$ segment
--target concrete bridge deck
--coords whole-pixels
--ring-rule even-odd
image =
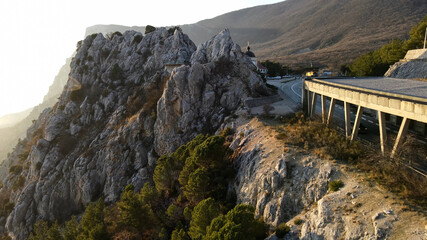
[[[381,148],[384,154],[385,142],[387,136],[385,124],[385,113],[402,117],[403,119],[392,153],[392,157],[405,136],[411,119],[421,122],[427,123],[427,82],[407,79],[383,78],[315,78],[303,80],[303,109],[312,116],[315,112],[315,108],[317,96],[320,95],[322,103],[322,117],[325,122],[329,124],[333,116],[336,99],[344,102],[345,122],[345,126],[346,136],[353,140],[357,137],[360,121],[364,108],[368,108],[378,111],[378,116],[380,132]],[[351,126],[349,114],[350,110],[350,104],[358,105],[358,109],[355,121],[353,126]],[[331,102],[329,111],[326,110],[326,97],[331,97]]]
[[[336,78],[324,79],[318,78],[319,80],[323,80],[331,83],[350,86],[358,88],[388,93],[393,94],[423,98],[427,100],[427,81],[422,81],[407,79],[400,79],[385,77],[368,77],[364,78]]]

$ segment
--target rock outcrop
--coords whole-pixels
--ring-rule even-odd
[[[292,153],[285,153],[283,144],[275,139],[275,135],[272,129],[265,131],[263,124],[255,120],[250,123],[239,128],[231,145],[232,148],[239,153],[235,162],[238,173],[233,187],[238,197],[238,202],[256,206],[256,214],[261,217],[271,225],[276,226],[281,223],[290,219],[322,198],[326,193],[328,189],[328,184],[331,179],[334,169],[331,164],[313,156],[303,156]]]
[[[71,70],[68,81],[58,103],[51,109],[44,111],[27,132],[27,137],[17,145],[14,151],[2,166],[3,172],[7,172],[11,166],[20,166],[21,171],[10,172],[4,179],[4,188],[11,189],[10,199],[16,206],[7,218],[6,228],[11,236],[22,239],[29,235],[33,224],[39,219],[62,222],[81,212],[88,203],[102,197],[108,202],[115,202],[126,185],[132,183],[137,189],[149,181],[158,155],[171,151],[197,134],[215,132],[227,116],[243,108],[244,99],[269,94],[268,89],[256,73],[248,58],[241,53],[240,47],[232,42],[229,31],[225,30],[197,48],[189,38],[179,30],[161,28],[144,36],[140,32],[128,31],[123,34],[113,34],[107,39],[101,34],[92,34],[82,41],[71,63]],[[171,63],[184,63],[170,74],[164,66]]]
[[[237,157],[235,163],[237,174],[230,191],[236,192],[238,202],[255,206],[257,215],[274,227],[283,222],[290,226],[290,231],[283,239],[289,240],[306,239],[402,239],[424,239],[427,235],[427,220],[424,215],[416,210],[411,210],[392,194],[370,183],[364,182],[364,174],[355,173],[345,165],[332,161],[323,159],[290,146],[285,146],[283,142],[275,138],[277,133],[274,128],[267,126],[255,118],[248,123],[237,123],[230,122],[222,127],[238,125],[231,146],[234,150]],[[329,190],[329,182],[338,179],[342,180],[344,186],[336,192]],[[269,239],[278,239],[274,234]]]
[[[155,133],[155,144],[156,152],[161,154],[172,151],[201,132],[214,132],[221,124],[225,118],[244,104],[244,99],[253,96],[258,96],[269,93],[264,84],[254,72],[253,66],[242,53],[239,46],[232,42],[229,31],[225,30],[207,42],[199,46],[190,59],[191,65],[176,68],[168,81],[164,92],[157,105],[157,118],[154,129]]]
[[[427,49],[417,49],[415,50],[409,50],[406,55],[404,59],[403,59],[391,66],[385,74],[386,77],[400,78],[407,79],[427,79]]]

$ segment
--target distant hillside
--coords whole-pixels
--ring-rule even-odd
[[[128,26],[116,25],[113,24],[109,25],[97,25],[91,26],[86,29],[85,36],[92,35],[90,34],[97,33],[103,33],[104,35],[108,33],[113,32],[119,31],[120,32],[124,32],[128,30],[133,30],[144,33],[145,31],[145,26],[131,26],[133,27]]]
[[[18,122],[22,120],[26,117],[28,116],[32,109],[32,107],[21,112],[10,114],[0,117],[0,129],[3,128],[9,127],[14,125]]]
[[[211,19],[204,20],[194,24],[180,26],[197,45],[207,40],[218,32],[225,28],[229,28],[234,41],[242,47],[246,47],[248,40],[257,57],[264,60],[268,59],[281,62],[293,66],[305,66],[309,64],[336,67],[349,63],[363,53],[377,49],[394,38],[407,38],[408,31],[427,14],[427,1],[422,0],[288,0],[279,3],[254,7],[231,12]],[[120,31],[133,30],[144,32],[145,27],[131,27],[116,25],[98,25],[87,28],[86,35],[98,32],[105,33]]]
[[[221,29],[226,27],[230,29],[234,40],[243,47],[250,41],[254,52],[262,59],[270,59],[293,65],[307,65],[311,63],[316,64],[339,66],[350,62],[363,53],[378,48],[393,38],[406,38],[409,30],[427,14],[427,1],[423,0],[293,0],[288,0],[276,4],[254,7],[225,14],[212,19],[204,20],[194,24],[181,26],[182,28],[197,44]]]
[[[18,142],[18,139],[22,139],[25,138],[27,130],[31,125],[33,121],[37,119],[39,116],[46,108],[53,107],[58,100],[59,95],[61,94],[66,83],[68,79],[68,75],[70,71],[70,66],[71,58],[67,58],[65,64],[61,68],[58,73],[49,89],[48,93],[44,97],[43,102],[36,106],[26,111],[24,116],[20,119],[15,119],[15,121],[11,123],[0,128],[0,163],[6,158],[7,154],[11,152]]]

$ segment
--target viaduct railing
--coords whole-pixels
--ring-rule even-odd
[[[391,157],[395,155],[396,151],[402,143],[409,126],[410,120],[415,120],[420,122],[427,123],[427,98],[416,97],[386,92],[329,82],[327,80],[314,78],[312,79],[303,79],[302,97],[303,101],[303,110],[312,117],[315,113],[317,97],[320,95],[321,103],[321,113],[323,121],[329,125],[333,118],[336,101],[339,100],[344,102],[344,107],[345,129],[346,137],[352,141],[357,137],[360,123],[363,111],[366,108],[372,109],[378,111],[378,121],[380,136],[381,151],[384,155],[387,136],[385,121],[385,113],[392,114],[403,118],[399,131],[392,150]],[[353,126],[351,126],[350,115],[350,103],[358,106],[356,115]],[[327,111],[326,97],[331,98],[329,108]]]

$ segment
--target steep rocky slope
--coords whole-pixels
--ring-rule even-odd
[[[427,218],[423,213],[408,207],[397,197],[376,185],[365,177],[363,173],[352,167],[333,161],[322,159],[301,149],[286,146],[286,152],[284,143],[276,138],[277,133],[275,129],[255,119],[230,123],[226,126],[237,126],[231,146],[238,155],[236,162],[237,175],[234,181],[233,188],[236,192],[239,203],[244,203],[256,206],[256,214],[263,217],[265,221],[274,226],[284,222],[291,226],[291,231],[283,239],[427,239]],[[340,179],[344,183],[344,187],[335,192],[331,192],[328,187],[329,182]],[[301,220],[299,226],[293,222],[297,219]],[[269,239],[278,239],[274,235]]]
[[[20,239],[28,236],[35,221],[42,218],[47,220],[63,222],[73,214],[80,213],[89,202],[103,196],[106,202],[116,201],[124,187],[131,182],[137,189],[149,180],[158,155],[175,149],[200,132],[215,132],[227,116],[242,108],[245,99],[269,94],[268,89],[258,75],[254,73],[254,67],[246,56],[242,54],[240,47],[232,42],[229,31],[225,30],[197,48],[187,36],[178,30],[173,31],[162,28],[144,36],[132,30],[108,39],[101,34],[91,35],[82,42],[71,64],[70,76],[58,103],[51,109],[45,110],[29,129],[26,138],[17,145],[14,151],[1,167],[3,185],[1,192],[11,191],[9,200],[16,205],[7,218],[6,228],[10,235]],[[170,72],[164,66],[169,63],[186,63]],[[0,223],[4,224],[5,219],[1,218]]]

